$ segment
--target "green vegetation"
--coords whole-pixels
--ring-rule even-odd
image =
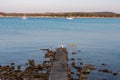
[[[24,16],[33,17],[120,17],[120,14],[115,13],[111,12],[70,12],[56,13],[24,13],[26,14],[22,13],[6,13],[0,12],[0,16],[9,17],[20,17],[26,15]]]

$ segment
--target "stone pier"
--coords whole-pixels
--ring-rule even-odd
[[[57,48],[56,50],[55,61],[53,63],[49,76],[49,80],[67,80],[67,55],[68,57],[67,53],[68,55],[67,48]]]

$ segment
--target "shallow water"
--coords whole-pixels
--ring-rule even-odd
[[[77,59],[78,57],[82,58],[82,61],[87,64],[88,63],[92,64],[98,67],[99,68],[104,68],[100,65],[103,63],[109,65],[104,67],[114,71],[119,72],[120,72],[120,59],[120,19],[118,18],[76,18],[72,20],[68,20],[64,18],[29,18],[25,20],[24,20],[20,18],[0,18],[0,64],[3,65],[10,64],[8,63],[15,62],[17,66],[19,64],[24,65],[27,61],[29,59],[35,59],[36,64],[41,63],[44,59],[44,51],[40,51],[41,48],[47,48],[54,49],[57,47],[61,46],[62,44],[69,49],[69,57],[73,57]],[[90,76],[90,80],[100,80],[105,78],[111,80],[118,80],[120,79],[120,75],[116,76],[115,77],[110,74],[104,74],[104,75],[97,71],[93,71]],[[74,51],[78,51],[76,50],[80,50],[82,51],[75,55],[70,54]],[[68,45],[70,44],[75,44],[78,46],[76,47],[72,47]],[[94,74],[96,76],[98,76],[93,78]]]

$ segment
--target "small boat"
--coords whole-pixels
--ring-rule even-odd
[[[27,19],[27,16],[26,18],[25,13],[23,17],[22,15],[22,19]]]
[[[73,20],[72,13],[70,12],[68,17],[65,19],[72,20]]]
[[[74,19],[72,17],[68,17],[65,19],[72,20]]]
[[[27,19],[27,17],[25,16],[23,16],[22,19]]]

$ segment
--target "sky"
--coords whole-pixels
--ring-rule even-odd
[[[44,12],[42,13],[47,12],[95,12],[108,11],[113,12],[120,13],[120,0],[0,0],[0,12],[26,12],[26,13],[28,12],[33,13],[37,12],[39,13]]]

